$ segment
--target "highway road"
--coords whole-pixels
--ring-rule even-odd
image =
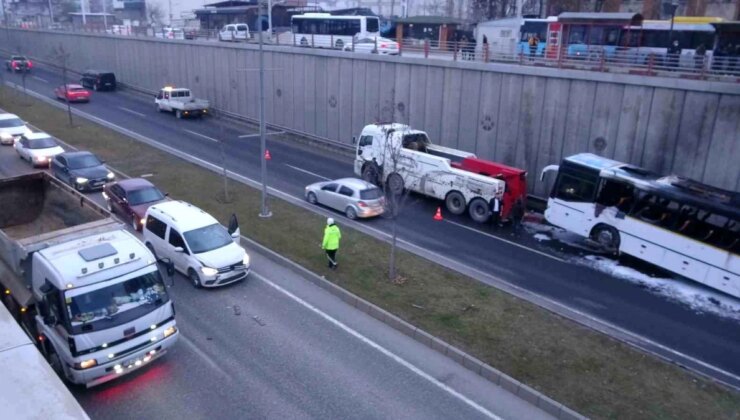
[[[632,336],[626,340],[740,387],[740,328],[736,322],[710,313],[695,311],[687,305],[666,298],[638,285],[572,262],[578,256],[570,250],[538,242],[528,233],[477,225],[465,217],[446,215],[443,223],[433,222],[432,217],[439,202],[413,196],[399,223],[400,238],[427,251],[441,255],[475,272],[495,277],[577,312],[585,319],[595,319],[629,332]],[[112,93],[95,93],[91,103],[74,105],[79,110],[220,166],[220,156],[217,141],[219,130],[216,119],[178,120],[171,115],[156,113],[152,98],[123,91]],[[268,139],[272,158],[269,164],[269,185],[296,197],[302,197],[306,183],[353,175],[351,158],[320,148],[310,147],[292,141]],[[227,152],[227,169],[254,179],[259,179],[259,142],[257,137],[243,138],[238,136],[256,132],[253,126],[230,123],[224,124]],[[59,74],[40,67],[26,81],[29,90],[48,96],[61,81]],[[364,222],[367,226],[386,232],[390,231],[390,222],[384,218]],[[20,75],[8,75],[6,79],[20,83]]]
[[[356,309],[247,246],[254,270],[246,281],[218,289],[195,289],[178,273],[169,292],[176,306],[177,321],[181,334],[180,340],[167,355],[147,368],[92,389],[72,387],[72,392],[92,419],[160,418],[165,419],[334,418],[478,419],[512,418],[547,419],[548,415],[458,364]],[[12,147],[2,146],[0,150],[0,178],[34,172],[26,162],[19,160]],[[88,195],[100,204],[105,205],[100,192]]]

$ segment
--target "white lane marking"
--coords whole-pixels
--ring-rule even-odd
[[[153,176],[153,174],[151,173],[148,173],[140,175],[141,178],[148,178]]]
[[[398,363],[469,406],[490,419],[500,420],[502,419],[482,406],[458,392],[394,353],[324,312],[261,275],[253,271],[253,275],[270,286],[342,330],[358,339],[362,342]]]
[[[305,173],[324,180],[329,180],[331,179],[320,175],[300,168],[287,164],[284,165],[290,168],[300,172]]]
[[[136,115],[140,117],[145,118],[146,116],[145,114],[132,110],[128,108],[122,107],[117,107],[123,111]]]
[[[203,351],[181,332],[180,334],[179,341],[183,342],[201,358],[212,368],[217,371],[222,375],[230,379],[232,377],[226,372],[209,356]]]
[[[522,287],[516,284],[400,238],[397,240],[408,251],[463,274],[543,308],[550,310],[589,328],[593,329],[662,359],[672,362],[677,361],[656,352],[647,346],[652,346],[713,371],[739,382],[740,376],[656,342],[644,336],[577,309],[564,303]],[[158,141],[73,107],[73,113],[170,154],[181,158],[214,172],[221,173],[223,168]],[[272,187],[267,186],[269,192],[287,202],[312,212],[337,218],[345,216],[306,203],[303,199]],[[359,231],[370,235],[380,240],[388,240],[390,235],[375,228],[346,219],[345,223],[352,226]],[[232,178],[254,188],[261,188],[261,182],[240,174],[227,170],[227,174]],[[59,109],[66,110],[66,105],[29,89],[29,95]],[[692,371],[709,377],[732,388],[737,389],[735,385],[687,366]],[[17,84],[6,80],[6,85],[18,90],[23,89]],[[479,279],[487,279],[494,284],[484,282]]]
[[[36,75],[32,76],[32,78],[33,78],[40,81],[45,83],[49,83],[49,81],[38,76],[34,76]]]
[[[238,136],[238,138],[246,138],[259,137],[261,133],[255,133],[253,134],[246,134]],[[277,135],[284,134],[287,132],[285,131],[274,131],[272,132],[267,132],[264,134],[268,136],[271,135]]]
[[[451,224],[477,233],[491,238],[520,248],[543,256],[560,262],[566,263],[565,260],[560,258],[538,250],[531,248],[509,240],[487,233],[465,225],[445,219],[444,221]]]
[[[186,129],[183,129],[183,131],[187,132],[196,136],[203,138],[212,142],[218,143],[219,141],[215,139],[197,132]]]

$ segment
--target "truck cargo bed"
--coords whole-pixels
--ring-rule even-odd
[[[14,273],[16,278],[11,278],[6,271],[1,282],[15,293],[22,293],[28,281],[25,269],[29,255],[33,252],[53,245],[119,228],[120,224],[111,218],[109,213],[91,200],[44,172],[40,172],[0,180],[0,258],[4,264],[4,270]]]

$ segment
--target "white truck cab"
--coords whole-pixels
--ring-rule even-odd
[[[150,206],[147,211],[143,234],[146,245],[159,257],[169,258],[174,264],[175,269],[186,275],[195,287],[214,287],[226,285],[246,278],[250,270],[250,257],[240,245],[240,232],[236,218],[233,214],[228,230],[213,217],[199,208],[183,201],[170,201]]]
[[[71,382],[93,386],[110,380],[148,364],[162,355],[176,342],[178,334],[174,317],[174,311],[153,255],[130,233],[122,229],[100,235],[96,235],[46,248],[33,254],[34,268],[32,282],[34,295],[41,296],[41,318],[37,325],[40,335],[51,342],[55,352],[62,351],[57,360],[50,358],[50,364]]]

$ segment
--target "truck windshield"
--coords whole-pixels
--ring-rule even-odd
[[[190,231],[184,233],[185,238],[187,243],[194,254],[206,252],[223,247],[231,243],[232,239],[226,229],[221,224],[215,224]]]
[[[159,272],[157,270],[123,281],[110,281],[103,285],[97,284],[71,290],[65,292],[65,303],[73,334],[91,330],[101,330],[117,326],[138,318],[166,303],[169,298]]]

